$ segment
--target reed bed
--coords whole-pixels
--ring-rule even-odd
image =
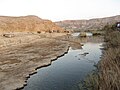
[[[104,47],[103,54],[100,61],[97,65],[94,66],[96,66],[96,70],[92,72],[88,75],[82,84],[82,87],[81,85],[80,90],[108,90],[120,90],[120,31],[118,31],[115,25],[108,25],[106,26],[105,26],[103,30],[105,30],[105,34],[104,38],[105,42]]]

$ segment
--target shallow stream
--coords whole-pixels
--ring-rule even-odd
[[[82,79],[83,80],[85,77],[85,76],[93,70],[95,69],[94,64],[96,64],[100,59],[101,53],[102,55],[101,49],[100,49],[102,45],[102,41],[100,37],[88,37],[86,38],[78,38],[79,41],[85,45],[81,47],[83,48],[81,49],[71,49],[74,47],[70,47],[68,53],[63,56],[59,58],[55,61],[53,61],[51,65],[37,70],[37,74],[32,75],[28,80],[27,82],[27,86],[25,86],[24,90],[79,90],[79,86],[78,85]]]

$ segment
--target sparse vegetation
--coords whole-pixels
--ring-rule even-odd
[[[106,43],[104,45],[105,50],[103,51],[103,55],[100,62],[99,63],[96,67],[98,68],[95,71],[88,75],[88,76],[84,81],[81,88],[84,90],[120,90],[120,33],[115,26],[115,25],[108,25],[104,27],[105,33],[105,41]]]
[[[106,50],[104,52],[102,59],[100,63],[100,67],[99,68],[101,72],[100,73],[100,86],[99,86],[101,90],[120,90],[120,32],[118,31],[117,30],[115,26],[116,25],[112,25],[110,26],[106,26],[105,29],[106,32],[105,35],[106,44],[104,45]]]
[[[89,31],[94,35],[92,36],[104,35],[104,31],[102,30],[92,30],[94,31]]]
[[[81,32],[79,36],[82,37],[86,37],[86,32]]]
[[[56,25],[52,21],[48,20],[42,19],[36,16],[32,16],[31,15],[27,16],[16,17],[4,16],[0,16],[0,34],[8,33],[21,32],[25,32],[40,33],[46,33],[44,32],[48,33],[53,32],[60,33],[64,33],[65,30]]]

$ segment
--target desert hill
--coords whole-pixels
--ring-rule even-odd
[[[9,32],[43,32],[41,31],[48,32],[53,32],[51,31],[58,32],[64,32],[64,30],[55,24],[51,21],[49,20],[45,20],[38,17],[36,16],[31,15],[27,16],[16,17],[4,16],[0,16],[0,33]]]
[[[102,18],[99,18],[87,20],[68,20],[56,22],[55,21],[56,25],[57,25],[65,29],[70,30],[76,30],[80,31],[91,30],[97,30],[101,29],[107,24],[112,24],[120,21],[120,15],[115,16]]]

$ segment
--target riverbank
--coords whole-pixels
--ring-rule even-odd
[[[120,63],[119,59],[120,61],[120,32],[117,30],[116,25],[108,25],[103,28],[103,29],[105,32],[104,38],[105,44],[102,46],[104,46],[103,53],[101,57],[101,61],[96,65],[95,64],[96,69],[97,70],[95,70],[88,75],[84,81],[85,82],[81,85],[82,87],[80,88],[87,90],[120,90]]]
[[[103,51],[103,55],[100,63],[99,70],[100,71],[102,71],[99,74],[99,78],[100,78],[99,82],[99,86],[100,90],[120,90],[120,32],[117,30],[116,25],[110,25],[112,26],[107,26],[104,28],[105,32],[105,44],[104,46],[105,50]]]
[[[8,90],[19,89],[25,86],[26,85],[26,81],[32,74],[36,73],[36,69],[51,64],[51,61],[56,59],[62,55],[64,55],[68,50],[69,45],[68,40],[68,36],[65,35],[67,34],[60,34],[62,33],[56,34],[34,34],[28,33],[30,34],[15,34],[15,37],[9,38],[5,38],[7,37],[0,36],[0,89],[3,90]]]

